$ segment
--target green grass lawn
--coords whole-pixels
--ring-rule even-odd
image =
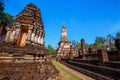
[[[64,80],[84,80],[75,75],[71,72],[65,69],[63,68],[65,67],[61,67],[59,63],[54,60],[52,60],[52,62],[55,66],[60,72],[60,74],[63,79]]]

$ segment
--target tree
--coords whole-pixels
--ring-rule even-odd
[[[48,50],[50,54],[54,54],[55,50],[53,46],[52,48],[52,45],[49,44],[47,47]]]
[[[111,45],[114,41],[115,38],[113,38],[115,37],[110,34],[108,34],[106,38],[106,41],[109,43],[106,45]]]
[[[4,12],[4,0],[0,0],[0,21],[3,21],[6,25],[12,22],[13,22],[14,18],[11,14],[7,13]],[[0,25],[2,25],[1,22]]]
[[[13,23],[14,17],[8,13],[5,13],[4,10],[4,0],[0,0],[0,41],[2,38],[2,36],[6,34],[6,27],[5,29],[6,25],[7,25],[11,23],[12,21]]]
[[[6,24],[11,24],[9,23],[13,22],[14,18],[12,15],[8,13],[4,13],[3,17]]]
[[[79,42],[74,40],[71,42],[72,47],[78,48],[79,49],[81,47]]]
[[[13,22],[14,18],[13,16],[8,13],[3,13],[2,18],[0,21],[0,39],[2,40],[4,35],[6,34],[6,25],[7,25]]]
[[[120,38],[120,32],[117,32],[116,34],[116,38]]]
[[[4,4],[3,0],[0,0],[0,19],[2,19],[4,11]]]
[[[111,35],[111,34],[108,34],[107,38],[106,36],[106,41],[107,45],[106,43],[105,45],[110,47],[111,49],[115,48],[114,40],[115,40],[114,36]]]
[[[105,45],[104,44],[106,40],[104,37],[96,37],[94,44],[93,44],[95,48],[105,48]]]

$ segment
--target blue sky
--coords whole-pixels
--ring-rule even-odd
[[[46,45],[50,44],[56,47],[59,41],[60,41],[61,33],[61,29],[63,24],[65,24],[66,25],[68,38],[71,42],[73,40],[80,41],[81,38],[84,38],[86,42],[90,44],[95,42],[94,41],[96,36],[99,36],[106,37],[108,33],[109,34],[115,35],[119,30],[120,32],[120,0],[5,0],[5,12],[7,12],[15,16],[21,12],[28,3],[34,3],[36,6],[40,8],[44,25],[45,35],[45,41]]]

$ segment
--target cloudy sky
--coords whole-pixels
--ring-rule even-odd
[[[59,41],[60,41],[62,25],[64,24],[66,25],[68,38],[71,42],[73,40],[80,41],[81,38],[84,38],[86,42],[90,44],[95,42],[94,41],[96,36],[99,36],[106,37],[108,33],[109,34],[115,35],[119,30],[120,32],[120,0],[9,0],[5,1],[5,12],[7,12],[13,15],[14,17],[21,12],[27,4],[32,3],[36,5],[41,11],[43,23],[44,23],[45,37],[45,41],[46,45],[50,44],[56,47]]]

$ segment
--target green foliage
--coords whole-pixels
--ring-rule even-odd
[[[12,22],[13,22],[14,18],[11,14],[7,13],[4,12],[4,0],[0,0],[0,20],[4,21],[7,25],[8,24]]]
[[[1,20],[4,12],[4,4],[3,0],[0,0],[0,18]]]
[[[113,36],[110,34],[108,34],[106,40],[110,41],[108,42],[110,43],[114,42],[114,36]]]
[[[50,54],[54,54],[55,50],[53,46],[52,48],[52,45],[49,44],[47,47],[48,50]]]
[[[81,48],[81,44],[78,42],[74,40],[71,42],[72,47],[79,48],[77,49]]]
[[[111,35],[111,34],[108,34],[107,38],[106,36],[106,42],[109,42],[105,45],[108,45],[111,49],[115,48],[115,45],[114,40],[115,40],[114,36]]]
[[[107,45],[108,46],[112,49],[110,50],[114,50],[115,48],[115,38],[120,38],[120,32],[118,32],[117,31],[116,36],[114,36],[110,34],[108,34],[106,38],[102,37],[96,37],[94,44],[93,44],[95,48],[101,48],[105,49]]]
[[[104,44],[105,40],[105,38],[103,37],[96,37],[95,42],[98,43]]]
[[[93,44],[95,48],[105,48],[104,44],[106,40],[104,37],[99,37],[97,36],[95,40],[95,43]]]
[[[7,13],[4,13],[3,17],[6,24],[8,24],[12,22],[13,22],[14,18],[11,14]]]
[[[120,32],[117,32],[116,34],[116,38],[120,38]]]

